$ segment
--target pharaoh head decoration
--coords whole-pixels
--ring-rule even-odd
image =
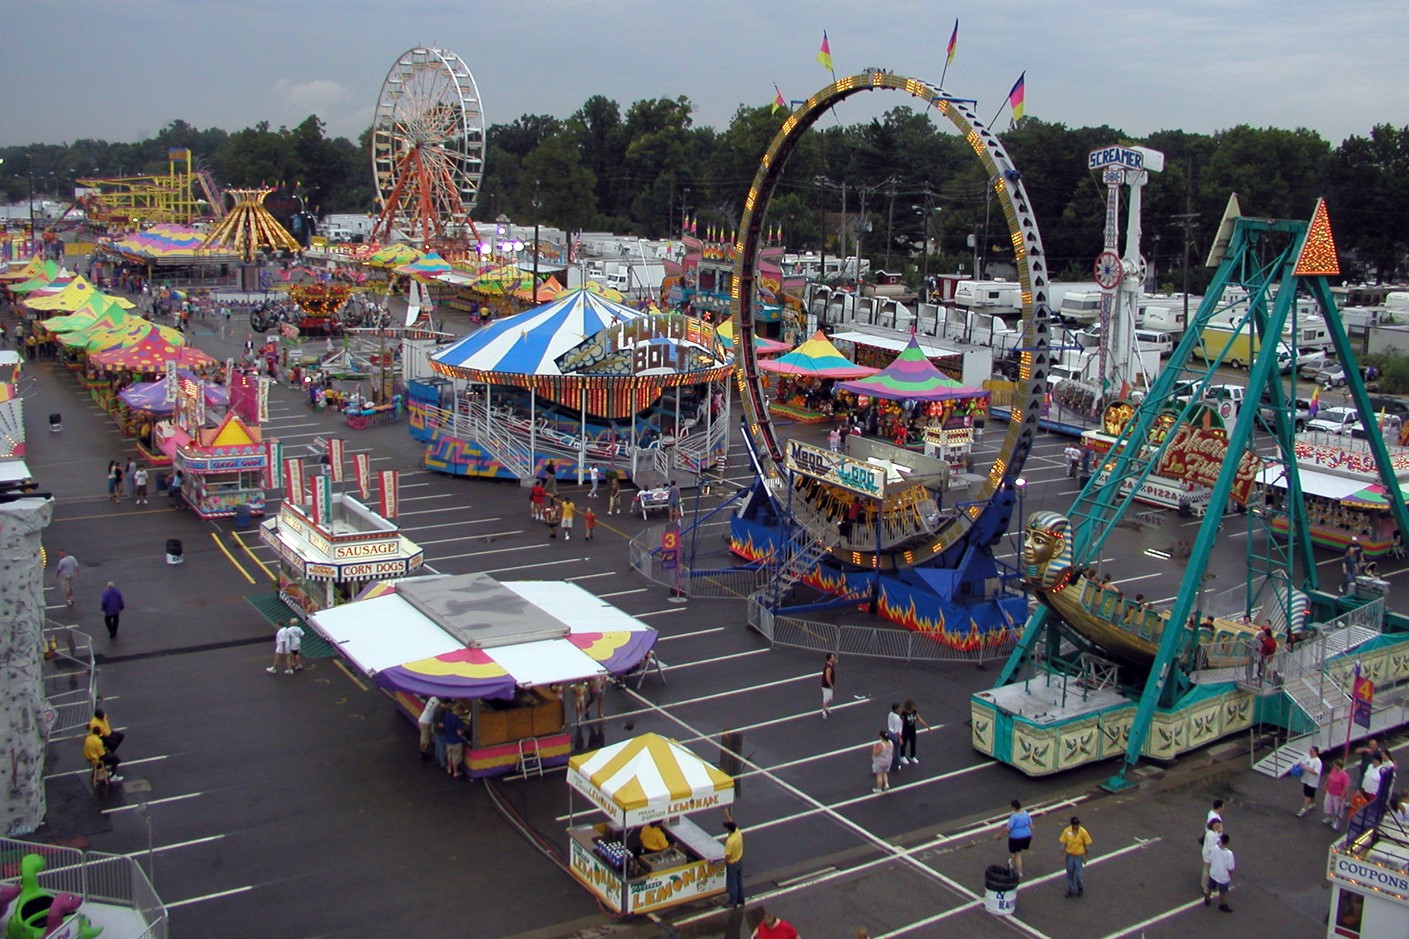
[[[1072,549],[1070,539],[1070,521],[1059,513],[1044,510],[1032,513],[1028,520],[1023,543],[1023,558],[1025,578],[1029,585],[1043,589],[1051,589],[1059,584],[1072,565]]]

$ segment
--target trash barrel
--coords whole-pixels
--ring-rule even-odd
[[[985,869],[985,884],[984,907],[988,913],[998,916],[1009,916],[1014,914],[1016,906],[1016,895],[1020,877],[1008,865],[992,864]]]
[[[251,512],[250,507],[246,504],[240,504],[235,508],[234,524],[237,529],[248,529],[251,523]]]
[[[166,560],[168,564],[174,565],[183,563],[183,545],[181,539],[173,539],[166,540]]]
[[[721,753],[719,767],[721,771],[732,777],[740,775],[742,769],[740,758],[734,754],[741,754],[743,745],[743,732],[733,730],[725,730],[721,736]]]

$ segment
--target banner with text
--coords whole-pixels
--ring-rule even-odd
[[[328,453],[332,482],[344,482],[345,439],[333,437],[328,439]]]
[[[365,503],[370,497],[371,472],[370,467],[370,453],[358,453],[353,456],[356,481],[360,498]]]
[[[823,448],[793,440],[788,440],[785,452],[785,465],[796,473],[836,485],[848,490],[873,498],[881,498],[884,494],[886,475],[882,467],[850,458]]]
[[[399,509],[398,474],[396,470],[384,470],[379,472],[380,498],[379,511],[383,518],[390,519],[397,517]]]

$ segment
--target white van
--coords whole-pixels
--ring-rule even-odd
[[[1162,359],[1168,357],[1174,352],[1176,344],[1175,336],[1169,332],[1154,330],[1137,329],[1134,333],[1138,350],[1146,351],[1156,351]]]

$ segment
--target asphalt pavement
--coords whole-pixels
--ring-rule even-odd
[[[1116,767],[1109,763],[1035,780],[978,755],[969,745],[968,696],[994,682],[998,669],[843,658],[833,719],[817,714],[820,655],[769,647],[746,626],[742,601],[668,602],[668,590],[631,572],[624,542],[647,524],[633,515],[602,517],[595,543],[551,541],[529,520],[526,492],[511,484],[444,477],[422,471],[404,424],[350,431],[335,414],[311,411],[294,389],[277,388],[267,429],[293,453],[317,436],[341,434],[377,468],[401,470],[403,531],[424,546],[429,566],[445,573],[487,571],[502,579],[570,579],[658,629],[665,678],[609,693],[606,719],[577,729],[582,750],[651,730],[670,735],[713,761],[725,730],[742,734],[744,763],[735,814],[745,831],[749,909],[728,913],[712,902],[667,912],[663,924],[680,935],[745,936],[766,903],[811,936],[898,935],[1163,936],[1257,931],[1291,937],[1323,934],[1327,830],[1295,816],[1296,786],[1250,773],[1246,756],[1196,754],[1139,776],[1140,788],[1112,797],[1096,788]],[[253,533],[165,508],[106,501],[105,466],[132,448],[65,370],[41,361],[25,370],[30,467],[58,504],[44,544],[72,552],[83,566],[76,607],[66,608],[49,580],[48,615],[96,637],[103,704],[124,732],[125,784],[106,802],[86,795],[77,732],[50,744],[50,816],[39,835],[141,858],[172,911],[172,935],[282,939],[457,932],[478,936],[661,935],[661,925],[614,922],[560,867],[569,800],[563,774],[472,783],[452,781],[418,758],[414,729],[383,696],[333,658],[317,658],[298,676],[268,675],[273,630],[247,599],[268,593],[273,558]],[[1118,530],[1101,559],[1118,581],[1160,603],[1180,589],[1178,564],[1143,553],[1192,535],[1194,522],[1167,514],[1161,524]],[[995,835],[1013,797],[1040,810],[1035,848],[1013,919],[981,911],[983,867],[1005,857]],[[1233,916],[1218,916],[1198,903],[1196,835],[1213,796],[1229,797],[1238,870]],[[871,794],[867,750],[892,702],[909,698],[933,727],[920,735],[920,763],[900,771],[889,794]],[[1062,467],[1066,438],[1042,434],[1027,465],[1026,511],[1068,506],[1077,489]],[[1085,899],[1063,899],[1055,840],[1061,819],[1077,811],[1097,841]],[[243,324],[195,323],[195,342],[220,358],[237,353],[249,332]],[[117,640],[105,637],[96,601],[108,579],[123,589],[128,605]],[[1216,570],[1241,562],[1244,545],[1231,532],[1217,548]],[[747,485],[741,441],[734,441],[728,477]],[[166,565],[163,545],[172,537],[184,540],[185,564]],[[51,434],[40,417],[62,411],[64,432]],[[1018,546],[1011,537],[996,553],[1012,561]],[[991,432],[981,446],[991,457],[1002,437]]]

